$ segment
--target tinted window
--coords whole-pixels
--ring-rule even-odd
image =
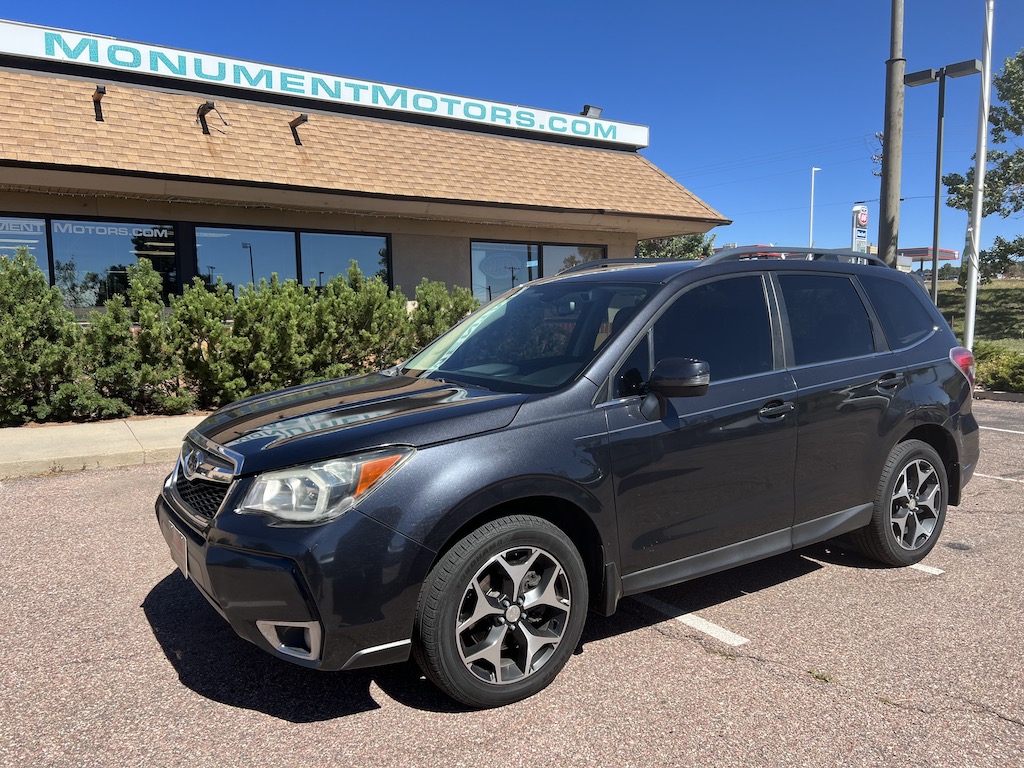
[[[49,282],[49,261],[47,252],[45,228],[46,224],[44,220],[36,219],[0,217],[0,256],[13,257],[20,248],[25,248],[32,257]]]
[[[788,274],[778,276],[788,315],[796,366],[854,357],[874,353],[874,344],[867,312],[853,283],[846,277],[833,276]]]
[[[139,256],[147,258],[163,280],[163,296],[165,301],[176,285],[177,277],[175,268],[177,255],[175,225],[170,223],[52,220],[52,238],[54,261],[54,282],[64,295],[66,307],[79,310],[76,314],[84,318],[83,310],[104,305],[109,298],[118,294],[126,294],[128,285],[128,267],[136,265]]]
[[[258,284],[261,279],[269,280],[272,274],[277,274],[281,281],[296,278],[296,263],[295,236],[293,232],[211,227],[196,227],[196,238],[198,273],[203,280],[214,286],[220,280],[237,293],[239,286]]]
[[[758,275],[711,282],[697,287],[680,296],[654,326],[654,360],[658,361],[671,357],[695,358],[709,362],[712,381],[766,372],[773,368],[771,328],[762,280]]]
[[[905,348],[929,335],[934,328],[934,321],[931,315],[922,304],[922,292],[913,290],[905,284],[891,280],[875,277],[862,277],[861,281],[873,305],[891,349]]]

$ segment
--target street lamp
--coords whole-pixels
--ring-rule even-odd
[[[817,167],[811,167],[810,200],[810,213],[809,236],[809,247],[813,247],[814,244],[813,239],[814,204],[814,191],[815,173],[823,169]]]
[[[980,74],[982,70],[980,61],[973,59],[942,67],[938,70],[929,69],[907,74],[904,79],[904,85],[912,87],[939,82],[936,153],[936,166],[934,192],[931,295],[933,302],[937,304],[938,294],[938,269],[942,164],[944,134],[944,117],[945,83],[946,77],[961,77],[973,74]]]
[[[255,280],[254,273],[253,260],[252,245],[247,242],[243,242],[241,245],[243,249],[248,249],[250,262],[251,281],[254,288],[255,288]]]

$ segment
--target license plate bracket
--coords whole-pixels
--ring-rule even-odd
[[[188,562],[187,541],[186,537],[172,522],[166,522],[166,536],[173,561],[177,564],[185,579],[189,578]]]

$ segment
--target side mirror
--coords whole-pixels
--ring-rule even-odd
[[[649,394],[645,397],[641,405],[641,413],[649,420],[665,418],[665,399],[675,397],[692,397],[706,395],[710,381],[710,365],[705,361],[687,358],[665,358],[657,364],[648,383]]]
[[[706,394],[710,381],[710,367],[706,361],[687,358],[665,358],[656,365],[649,382],[649,391],[668,397],[684,397],[701,396]]]

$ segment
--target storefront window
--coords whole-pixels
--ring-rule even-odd
[[[237,294],[239,287],[256,283],[263,279],[269,280],[272,274],[276,273],[281,281],[297,278],[296,265],[295,236],[293,232],[203,227],[196,227],[197,273],[202,280],[214,286],[220,280]]]
[[[309,233],[300,233],[300,240],[303,282],[308,286],[311,282],[318,287],[324,285],[331,277],[347,274],[351,260],[355,261],[365,278],[380,277],[385,284],[389,284],[389,270],[387,238],[381,236]]]
[[[53,220],[51,225],[54,256],[54,283],[63,293],[66,305],[73,309],[85,309],[103,306],[110,297],[127,292],[128,266],[137,264],[138,257],[147,257],[163,279],[163,295],[165,302],[175,286],[176,244],[174,224],[160,223]]]
[[[44,220],[24,218],[0,217],[0,256],[12,257],[19,248],[26,248],[35,259],[37,264],[46,276],[48,281],[50,277],[49,262],[46,243],[46,228]]]
[[[483,303],[489,302],[514,286],[541,277],[552,276],[566,268],[580,263],[605,258],[606,249],[602,246],[513,244],[505,243],[472,242],[472,285],[474,296]]]
[[[544,245],[542,249],[543,255],[543,276],[552,276],[565,269],[587,261],[599,260],[605,258],[605,248],[600,246],[552,245]]]
[[[474,242],[471,249],[472,267],[472,287],[474,296],[482,303],[487,303],[511,288],[539,277],[539,247],[535,245],[479,242]]]

